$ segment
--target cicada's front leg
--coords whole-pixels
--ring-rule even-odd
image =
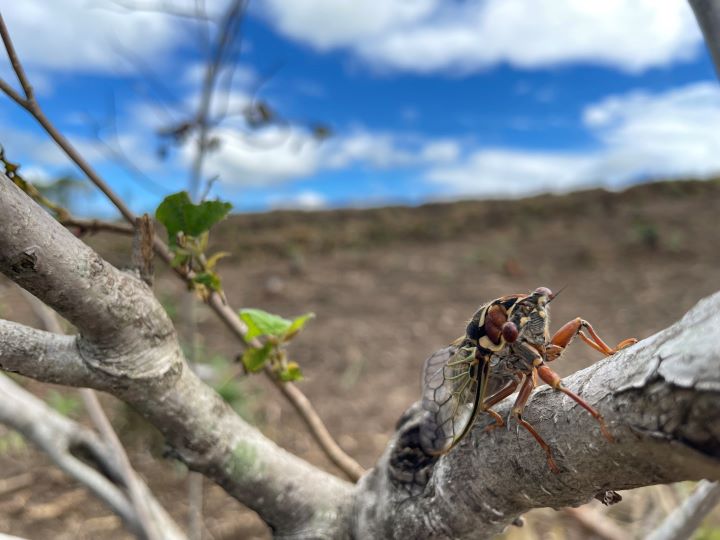
[[[562,392],[567,395],[582,407],[588,411],[598,422],[602,433],[609,442],[614,442],[614,438],[609,431],[602,415],[579,396],[575,393],[567,388],[563,385],[561,377],[547,366],[544,364],[537,367],[537,373],[542,380],[556,390]]]
[[[544,440],[531,424],[523,419],[523,412],[529,398],[535,386],[535,378],[536,368],[532,368],[532,373],[526,376],[522,384],[514,405],[512,409],[512,413],[516,418],[519,424],[527,430],[535,439],[545,452],[548,465],[552,472],[558,474],[560,470],[553,457],[552,449]]]
[[[552,361],[558,358],[575,336],[579,335],[583,341],[591,347],[607,356],[614,354],[620,350],[636,343],[638,340],[634,338],[629,338],[622,341],[613,348],[609,347],[598,335],[590,323],[578,317],[567,323],[554,334],[546,348],[546,361]]]

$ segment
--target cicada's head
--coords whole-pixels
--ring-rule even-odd
[[[508,322],[515,325],[517,329],[519,339],[542,350],[550,340],[549,331],[549,303],[554,297],[552,291],[546,287],[538,287],[534,292],[521,299],[513,306],[512,313]]]

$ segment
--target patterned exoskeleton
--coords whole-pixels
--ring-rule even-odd
[[[430,455],[440,455],[448,452],[466,436],[478,415],[485,412],[496,420],[488,429],[502,426],[507,423],[492,407],[519,389],[511,414],[536,440],[546,453],[548,465],[553,472],[559,472],[550,447],[532,426],[523,417],[523,410],[539,378],[553,388],[566,394],[589,412],[598,422],[603,435],[609,440],[613,439],[600,413],[572,391],[563,386],[561,379],[546,363],[558,358],[575,336],[579,335],[589,346],[606,355],[610,355],[638,340],[626,339],[613,348],[603,342],[588,322],[580,318],[570,321],[551,337],[549,333],[549,316],[548,305],[555,296],[547,287],[539,287],[533,293],[504,296],[482,305],[473,316],[467,327],[465,336],[456,340],[450,348],[443,349],[429,358],[425,364],[422,405],[429,415],[420,432],[422,448]]]

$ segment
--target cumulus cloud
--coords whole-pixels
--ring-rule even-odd
[[[279,196],[270,198],[269,203],[272,208],[280,209],[320,210],[328,207],[328,202],[325,196],[315,191],[307,190],[291,196]]]
[[[153,58],[156,62],[183,38],[181,27],[174,18],[159,13],[119,10],[117,4],[109,1],[89,2],[85,0],[44,1],[40,0],[0,0],[0,6],[19,55],[25,65],[34,69],[64,70],[78,72],[122,72],[132,68],[131,64],[123,60],[121,50],[128,50],[144,58]]]
[[[292,38],[307,43],[320,50],[347,48],[373,65],[385,68],[425,73],[452,70],[467,72],[479,71],[500,63],[508,63],[517,67],[535,68],[578,62],[612,66],[631,73],[691,58],[699,49],[701,36],[686,0],[607,0],[600,2],[580,0],[470,0],[463,2],[450,2],[439,0],[368,0],[361,2],[350,0],[267,0],[265,8],[268,16],[279,31]]]
[[[715,127],[720,123],[720,91],[715,80],[690,85],[662,93],[635,92],[624,95],[609,97],[587,107],[583,114],[583,122],[599,142],[594,151],[576,153],[527,151],[520,149],[478,149],[452,165],[431,168],[426,175],[427,179],[453,195],[516,196],[545,191],[566,191],[591,185],[620,186],[638,179],[697,176],[704,177],[720,173],[720,141]]]
[[[220,175],[223,181],[236,186],[258,186],[307,177],[320,172],[358,167],[376,170],[410,169],[454,162],[462,152],[460,142],[450,139],[429,139],[407,134],[358,130],[320,142],[309,133],[300,129],[287,127],[274,127],[243,135],[235,129],[224,128],[215,133],[222,139],[221,147],[208,157],[208,169]],[[186,160],[192,159],[192,149],[189,145],[184,150]]]

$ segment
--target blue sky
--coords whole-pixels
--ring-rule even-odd
[[[239,112],[255,99],[266,100],[287,122],[251,131],[240,114],[226,120],[217,128],[222,144],[207,160],[204,177],[218,177],[211,194],[231,200],[237,209],[255,211],[283,207],[319,208],[420,202],[475,197],[515,197],[541,192],[561,192],[595,186],[617,188],[646,179],[712,175],[720,171],[720,88],[690,10],[683,0],[606,0],[600,3],[583,0],[258,0],[252,4],[242,27],[242,49],[232,86],[217,97]],[[157,130],[186,117],[197,106],[204,56],[199,23],[147,10],[126,11],[127,0],[0,0],[0,8],[48,116],[64,131],[115,188],[138,211],[152,210],[163,196],[187,187],[193,151],[189,143],[159,159]],[[0,141],[29,177],[44,179],[75,170],[22,110],[3,97],[0,101]],[[75,211],[106,214],[111,211],[101,197],[89,197]],[[108,152],[106,144],[130,157],[143,176],[129,170]],[[315,140],[309,128],[315,121],[328,125],[334,134],[324,141]],[[209,13],[220,13],[226,2],[207,0]],[[0,69],[1,77],[16,83],[6,62]],[[191,9],[193,0],[175,0],[178,9]],[[134,6],[154,6],[168,2],[136,0]]]

